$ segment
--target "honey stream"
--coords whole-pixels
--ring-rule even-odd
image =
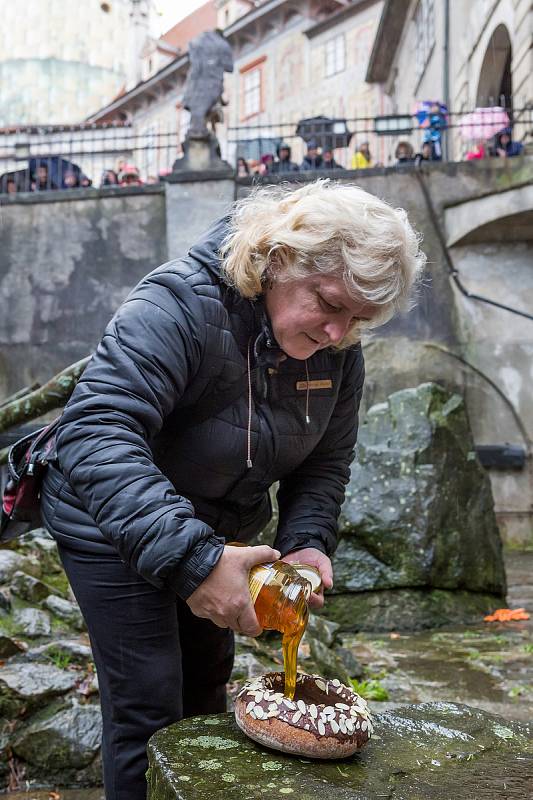
[[[284,695],[290,699],[294,698],[296,683],[298,647],[307,625],[309,612],[305,596],[301,593],[294,603],[286,603],[280,608],[279,597],[281,592],[278,585],[264,585],[256,598],[255,610],[260,625],[265,629],[272,629],[280,631],[283,635],[282,645],[285,679]]]

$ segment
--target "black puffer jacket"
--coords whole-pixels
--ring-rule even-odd
[[[356,438],[357,413],[365,371],[360,347],[340,352],[322,350],[307,361],[310,380],[323,382],[309,391],[310,422],[306,424],[305,362],[289,359],[281,361],[261,301],[252,302],[241,297],[221,280],[218,249],[226,227],[222,220],[183,259],[167,263],[149,274],[133,291],[115,315],[63,413],[57,439],[59,468],[50,467],[44,483],[42,507],[46,524],[59,542],[72,549],[100,552],[116,549],[123,560],[156,586],[170,586],[183,598],[188,597],[215,567],[226,540],[248,540],[266,524],[271,515],[268,488],[279,479],[279,521],[276,545],[284,554],[310,545],[332,554],[336,544],[336,525]],[[247,351],[250,347],[252,389],[251,426],[249,422]],[[240,396],[228,405],[227,396],[237,388]],[[253,467],[247,468],[248,431]]]

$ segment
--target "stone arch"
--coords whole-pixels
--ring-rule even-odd
[[[476,106],[482,106],[502,105],[508,108],[512,108],[512,76],[511,72],[512,52],[512,46],[509,32],[505,24],[500,23],[493,32],[487,46],[480,71],[476,100]]]

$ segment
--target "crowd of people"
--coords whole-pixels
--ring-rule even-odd
[[[33,192],[87,188],[93,186],[93,181],[76,165],[69,162],[58,163],[58,159],[46,159],[36,160],[26,169],[15,172],[7,173],[0,178],[0,193],[14,194],[18,192]],[[159,183],[161,175],[157,176],[149,175],[144,181],[141,177],[139,169],[133,164],[122,160],[118,162],[116,168],[103,170],[99,183],[99,187],[118,186],[138,186]]]
[[[238,177],[283,174],[304,171],[341,170],[346,168],[335,160],[333,149],[326,147],[320,148],[316,140],[310,140],[307,144],[307,151],[301,163],[297,164],[292,158],[291,146],[285,142],[281,142],[276,149],[276,157],[271,153],[263,154],[259,160],[238,158],[236,170]],[[423,162],[437,162],[443,159],[442,134],[445,126],[442,120],[442,114],[430,116],[430,124],[424,131],[420,147],[417,152],[409,140],[399,140],[394,153],[396,167],[411,164],[418,166]],[[465,160],[479,159],[488,157],[508,158],[520,155],[523,150],[523,144],[512,139],[512,130],[508,128],[496,135],[491,142],[484,140],[477,141],[464,155]],[[349,169],[364,169],[386,165],[374,158],[368,141],[362,141],[354,151],[349,162]]]

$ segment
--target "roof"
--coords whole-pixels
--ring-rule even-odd
[[[411,0],[386,0],[381,16],[379,25],[371,53],[365,79],[369,83],[381,83],[387,80],[401,37],[407,18],[407,13]]]
[[[181,51],[186,51],[189,43],[194,37],[207,30],[212,30],[217,27],[217,12],[215,6],[215,0],[210,0],[183,19],[164,34],[159,40]]]

